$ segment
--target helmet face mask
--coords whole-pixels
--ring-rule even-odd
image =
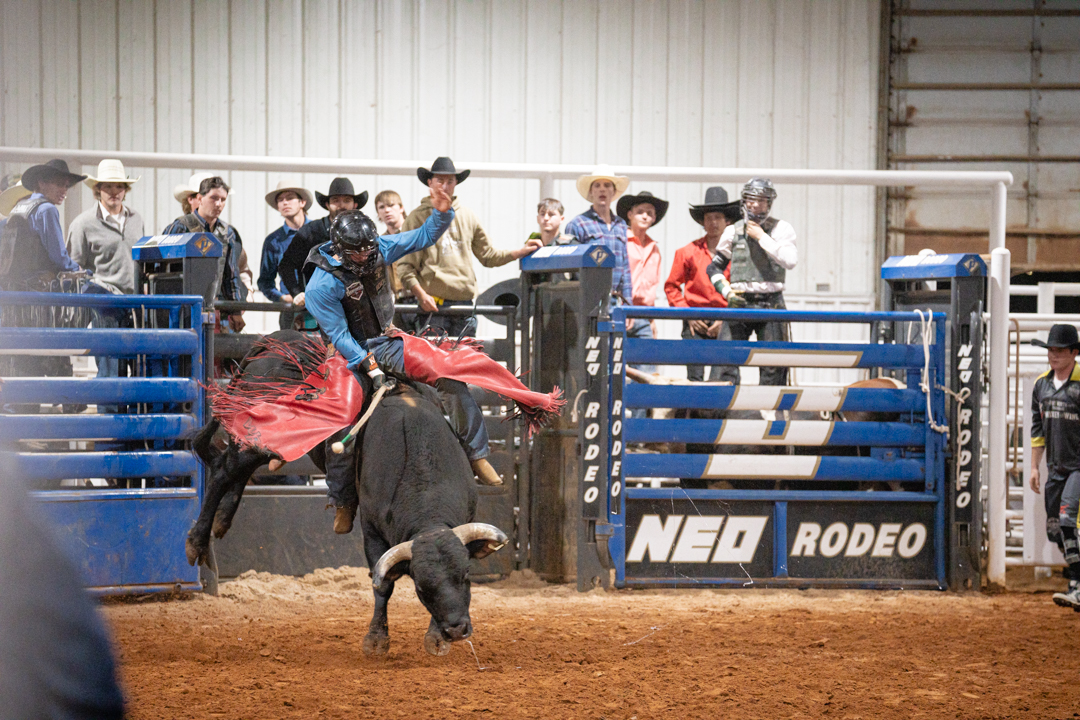
[[[741,197],[748,219],[760,223],[768,217],[773,201],[777,196],[773,183],[768,178],[753,178],[742,187]],[[747,205],[747,200],[764,201],[765,205],[765,212],[751,212]]]
[[[380,258],[378,243],[378,232],[373,222],[363,213],[357,210],[344,212],[337,215],[331,225],[331,240],[336,253],[345,268],[357,275],[366,275],[372,273],[378,265]]]

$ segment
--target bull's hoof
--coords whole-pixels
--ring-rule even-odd
[[[212,527],[212,534],[217,539],[223,538],[227,533],[231,526],[231,522],[214,520],[215,521]]]
[[[444,656],[450,652],[451,644],[442,638],[440,634],[428,632],[424,636],[424,647],[425,651],[434,656]]]
[[[206,564],[208,557],[208,550],[206,546],[199,547],[190,537],[185,541],[185,551],[187,560],[190,566],[194,566],[198,564]]]
[[[363,653],[368,656],[374,656],[385,655],[389,652],[390,640],[389,636],[379,636],[369,633],[364,639],[362,646]]]

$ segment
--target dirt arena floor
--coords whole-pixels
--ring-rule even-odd
[[[584,594],[518,573],[496,585],[473,586],[473,644],[458,643],[445,658],[426,655],[421,646],[428,619],[407,578],[400,582],[390,605],[391,649],[387,659],[367,659],[360,651],[373,601],[366,569],[323,569],[301,579],[250,573],[222,585],[220,597],[149,598],[107,602],[104,609],[118,647],[122,679],[132,718],[436,718],[459,717],[528,718],[954,718],[1080,718],[1080,615],[1054,606],[1047,592],[994,595],[917,592],[742,590],[722,591],[596,591]]]

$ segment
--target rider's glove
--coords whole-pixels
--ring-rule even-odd
[[[736,292],[730,292],[726,298],[728,307],[734,309],[744,308],[748,307],[748,302],[742,295]]]
[[[361,362],[361,366],[372,381],[373,386],[373,390],[378,390],[386,384],[386,379],[385,375],[376,362],[373,354],[369,353]]]

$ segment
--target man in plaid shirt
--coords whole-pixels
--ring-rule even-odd
[[[577,181],[577,191],[592,204],[590,208],[570,221],[564,229],[567,234],[573,236],[577,244],[602,244],[612,252],[616,260],[612,278],[612,294],[617,302],[628,305],[632,304],[632,289],[627,247],[628,226],[614,211],[613,205],[629,184],[629,177],[615,175],[609,170],[598,168],[593,174],[581,176]]]

